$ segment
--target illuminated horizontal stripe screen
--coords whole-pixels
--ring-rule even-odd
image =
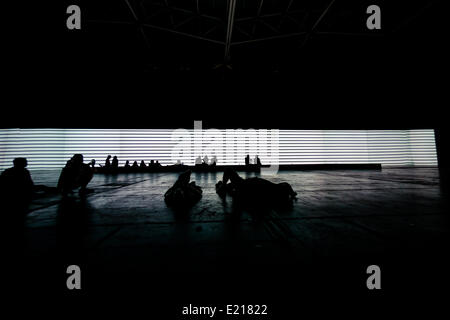
[[[437,166],[437,162],[434,129],[415,130],[234,130],[230,129],[224,130],[211,129],[207,130],[163,129],[0,129],[0,169],[11,167],[14,157],[24,157],[28,159],[30,169],[48,169],[61,168],[74,153],[82,153],[86,162],[95,159],[98,164],[103,164],[107,155],[117,155],[121,166],[128,160],[131,162],[144,160],[147,164],[151,160],[158,160],[163,165],[173,164],[178,160],[188,165],[193,165],[197,156],[217,156],[217,165],[229,165],[244,164],[244,158],[248,154],[253,158],[258,154],[263,164],[345,164],[379,163],[386,166]]]

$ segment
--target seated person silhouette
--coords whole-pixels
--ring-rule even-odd
[[[250,157],[248,154],[245,158],[245,166],[249,166],[250,164]]]
[[[156,164],[154,164],[158,167],[161,167],[161,165],[158,160],[156,160]]]
[[[89,164],[83,163],[83,154],[75,154],[68,162],[67,160],[66,166],[63,168],[59,178],[58,184],[58,188],[63,195],[63,196],[67,196],[68,194],[73,192],[73,189],[79,188],[79,194],[84,195],[88,191],[86,187],[91,180],[93,176],[93,170]]]
[[[198,156],[195,160],[195,165],[198,166],[202,164],[202,160],[200,156]]]
[[[119,165],[117,156],[114,156],[111,163],[111,168],[114,169],[118,169],[118,167]]]
[[[138,163],[136,162],[138,161],[134,161],[132,167],[134,169],[138,169],[139,167]]]
[[[147,167],[143,159],[140,164],[140,168],[146,168]]]
[[[183,208],[187,208],[192,206],[200,200],[202,196],[202,189],[193,182],[190,181],[191,170],[187,170],[179,176],[177,180],[171,188],[165,193],[164,198],[167,205],[172,207]]]
[[[108,155],[105,161],[105,167],[106,169],[110,169],[111,165],[110,158],[111,160],[111,155]]]
[[[92,159],[90,163],[88,164],[92,169],[92,170],[94,173],[99,171],[98,170],[95,166],[96,162],[96,160],[94,159]]]
[[[152,172],[154,172],[156,169],[156,165],[154,160],[150,160],[149,164],[148,165],[149,170]]]
[[[258,155],[255,157],[254,164],[255,164],[259,167],[263,166],[262,165]]]
[[[214,156],[211,158],[210,165],[211,166],[215,166],[217,163],[217,158],[218,157]]]
[[[8,204],[12,208],[20,210],[25,210],[31,202],[33,194],[34,185],[30,173],[26,168],[28,164],[26,158],[14,158],[12,167],[3,171],[0,177],[0,193],[3,199],[2,204]]]
[[[124,167],[125,171],[127,171],[128,172],[131,168],[129,161],[130,160],[126,160]]]

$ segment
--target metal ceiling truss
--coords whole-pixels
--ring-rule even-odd
[[[231,61],[232,46],[245,45],[265,41],[295,37],[302,39],[301,45],[305,45],[310,37],[314,34],[353,35],[353,33],[335,32],[319,32],[318,27],[325,19],[337,1],[333,0],[323,1],[311,8],[307,6],[299,7],[296,1],[292,0],[278,1],[275,8],[273,0],[123,0],[128,11],[130,19],[126,21],[112,20],[90,19],[91,23],[105,23],[135,25],[147,47],[151,47],[151,41],[148,35],[148,30],[156,30],[212,43],[224,47],[224,59],[226,63]]]

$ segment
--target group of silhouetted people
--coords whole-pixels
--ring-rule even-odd
[[[133,171],[137,172],[138,171],[142,171],[148,169],[157,169],[161,167],[161,165],[158,160],[151,160],[147,165],[143,159],[138,165],[138,161],[134,161],[131,165],[129,160],[126,160],[125,165],[120,168],[119,163],[117,156],[112,157],[111,161],[111,155],[108,155],[105,161],[105,165],[100,167],[102,171],[106,173],[111,172],[113,173],[118,171],[120,169],[124,169],[120,171],[130,172]]]
[[[111,155],[108,155],[105,161],[105,163],[104,168],[109,169],[117,169],[119,166],[119,164],[117,156],[114,156],[111,161]]]
[[[284,182],[278,183],[274,183],[268,180],[257,177],[245,178],[240,177],[236,171],[228,167],[224,172],[222,180],[216,184],[216,192],[223,200],[228,195],[232,197],[236,208],[246,209],[263,209],[263,211],[272,208],[282,208],[291,205],[296,198],[297,194],[293,189],[289,183]],[[164,200],[168,206],[180,209],[181,208],[188,209],[197,203],[202,198],[202,188],[195,183],[195,181],[190,181],[192,170],[188,170],[180,174],[174,185],[168,189],[164,196]]]
[[[245,158],[245,165],[248,166],[255,165],[260,167],[261,166],[262,166],[261,162],[258,155],[255,156],[253,163],[251,163],[250,155],[247,155]]]
[[[70,195],[75,189],[79,189],[79,194],[84,196],[88,191],[87,186],[98,169],[106,170],[106,172],[112,172],[119,169],[119,161],[117,156],[108,155],[105,161],[105,167],[95,168],[95,158],[89,163],[84,163],[84,159],[82,154],[74,154],[72,158],[68,161],[62,170],[58,180],[57,189],[63,196]],[[15,158],[12,167],[3,171],[0,177],[0,195],[6,200],[2,201],[13,204],[17,207],[27,208],[37,188],[34,184],[30,174],[26,168],[28,163],[26,158]],[[131,171],[139,171],[155,169],[162,167],[159,161],[151,160],[148,166],[143,159],[139,164],[135,160],[131,166],[128,159],[123,168],[126,172]],[[196,157],[195,166],[208,167],[217,165],[217,159],[214,155],[210,161],[206,155],[203,159]],[[248,154],[245,159],[245,165],[249,166],[253,165],[262,166],[258,156],[256,156],[253,164],[250,163],[250,157]]]
[[[296,198],[296,193],[288,183],[273,183],[267,180],[255,177],[246,179],[242,178],[232,168],[227,168],[224,173],[223,179],[216,184],[216,191],[222,199],[228,194],[238,203],[252,206],[267,207],[289,204]],[[28,163],[26,158],[15,158],[12,167],[3,171],[0,177],[0,196],[3,198],[0,203],[16,211],[26,212],[29,205],[37,190],[49,191],[49,187],[34,185],[30,172],[26,168]],[[95,171],[95,160],[84,164],[83,154],[74,154],[71,159],[67,161],[60,174],[56,190],[66,197],[72,194],[77,189],[81,198],[90,191],[87,186],[92,179]],[[178,180],[164,195],[167,205],[177,207],[190,207],[199,201],[202,196],[202,188],[190,180],[191,170],[188,170],[179,176]],[[157,168],[161,166],[158,161],[152,161],[147,166],[143,160],[139,166],[136,160],[131,167],[128,160],[125,164],[125,168],[140,170],[144,168]],[[111,169],[118,168],[118,156],[111,157],[109,154],[105,162],[105,168]],[[200,165],[205,166],[215,165],[217,160],[213,157],[210,163],[206,156]],[[256,156],[254,165],[262,166],[258,156]],[[245,159],[246,166],[251,166],[248,154]]]
[[[208,157],[206,154],[203,158],[203,159],[199,156],[196,158],[195,162],[195,166],[201,166],[205,167],[212,166],[216,166],[217,162],[217,157],[215,156],[212,157],[210,161]]]
[[[54,191],[55,188],[44,186],[38,186],[34,184],[30,173],[26,168],[28,163],[26,158],[14,158],[12,167],[3,171],[0,176],[0,194],[2,198],[1,204],[15,211],[26,211],[34,196],[38,192],[43,192]],[[75,189],[79,189],[79,195],[85,195],[88,191],[87,186],[93,176],[94,170],[92,162],[88,164],[84,163],[82,154],[75,154],[65,165],[60,174],[56,190],[60,192],[63,196],[69,196]]]

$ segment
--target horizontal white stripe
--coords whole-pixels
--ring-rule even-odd
[[[139,129],[1,129],[0,134],[0,169],[10,167],[15,157],[27,157],[30,169],[61,168],[74,153],[83,153],[86,162],[95,159],[101,165],[108,154],[118,155],[120,166],[126,162],[158,160],[164,165],[175,163],[172,150],[183,151],[176,158],[189,165],[193,165],[197,155],[204,156],[207,152],[210,159],[214,152],[218,157],[218,165],[244,164],[245,155],[250,154],[252,160],[257,153],[264,165],[274,162],[273,157],[277,158],[279,164],[381,163],[383,165],[437,165],[434,131],[426,129],[410,130],[279,130],[275,136],[270,130],[203,130]],[[273,141],[274,136],[279,139]]]

